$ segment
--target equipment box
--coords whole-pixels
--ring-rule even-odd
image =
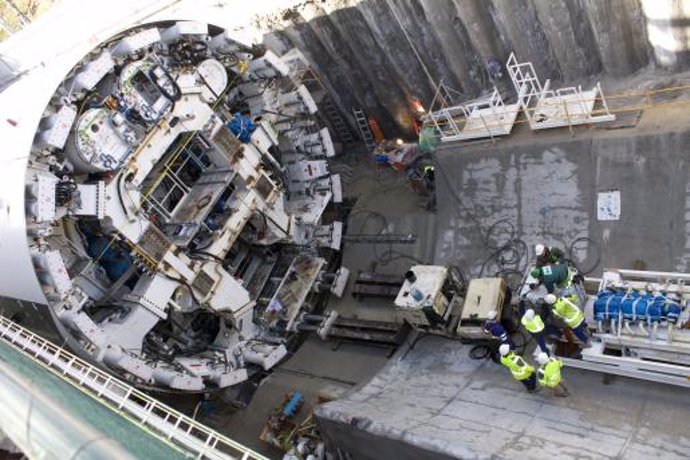
[[[500,321],[502,308],[505,297],[505,284],[502,278],[481,278],[470,281],[465,298],[456,332],[459,337],[466,339],[477,339],[488,338],[484,332],[484,324],[488,318],[488,313],[493,310],[497,311],[497,321]]]

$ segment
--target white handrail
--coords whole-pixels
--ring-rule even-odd
[[[163,441],[168,440],[177,447],[191,453],[200,459],[230,459],[237,458],[261,460],[268,460],[266,457],[227,437],[162,403],[83,360],[4,317],[0,315],[0,339],[38,364],[48,369],[63,380],[87,392],[91,396],[137,424],[149,430]],[[209,439],[214,439],[213,447],[209,445]],[[187,425],[186,429],[179,428],[181,424]]]

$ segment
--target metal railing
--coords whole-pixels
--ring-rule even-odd
[[[62,348],[20,326],[4,317],[0,316],[0,339],[59,377],[120,414],[163,441],[183,451],[191,454],[197,459],[225,460],[229,459],[254,460],[268,460],[267,458],[192,419],[88,363]]]
[[[602,97],[601,85],[598,83],[596,87],[598,96],[592,97],[583,97],[577,103],[595,103],[594,107],[590,113],[590,117],[602,116],[610,114],[621,114],[639,112],[647,109],[681,107],[690,105],[690,85],[684,85],[644,91],[615,94]],[[466,118],[461,114],[450,121],[438,120],[439,130],[444,131],[449,123],[460,124],[466,123]],[[521,125],[529,122],[528,118],[532,116],[537,110],[536,106],[526,109],[520,108],[520,112],[525,113],[525,119],[516,119],[513,125]],[[464,132],[476,131],[475,132],[485,131],[487,127],[492,128],[500,128],[502,123],[491,123],[484,126],[480,126],[473,128],[464,128]],[[655,96],[663,96],[669,93],[678,93],[673,101],[656,101]],[[425,123],[433,127],[433,121],[428,114]],[[610,101],[622,101],[613,106],[609,106]],[[559,118],[562,122],[567,122],[568,118],[564,116]],[[563,127],[568,126],[564,123]]]

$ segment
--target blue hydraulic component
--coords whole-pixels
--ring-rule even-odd
[[[616,291],[607,289],[600,292],[597,297],[594,303],[594,316],[596,321],[618,320],[621,312],[621,305],[625,296],[625,291],[616,290]]]
[[[621,310],[624,320],[632,320],[636,318],[636,301],[640,298],[640,294],[634,291],[626,296],[621,303]]]
[[[647,316],[648,322],[652,323],[656,323],[660,322],[663,318],[664,308],[666,301],[664,296],[660,294],[653,295],[652,301],[647,304]]]
[[[389,163],[389,159],[388,156],[380,154],[375,154],[374,156],[374,160],[377,164],[381,165],[385,165]]]
[[[681,313],[681,306],[675,301],[670,299],[665,302],[664,306],[663,313],[668,323],[673,324],[677,324]]]
[[[635,308],[633,320],[636,321],[647,321],[648,307],[653,303],[654,299],[653,295],[649,293],[645,293],[636,300],[634,308]]]
[[[288,401],[285,405],[283,409],[283,414],[288,417],[294,417],[302,401],[303,397],[300,392],[294,392]]]
[[[88,255],[95,259],[104,269],[108,278],[112,281],[116,281],[127,272],[132,265],[133,260],[130,254],[115,247],[111,244],[111,239],[107,237],[98,235],[86,235],[87,247],[86,248]]]
[[[215,231],[220,229],[223,218],[224,207],[224,203],[220,199],[214,206],[209,214],[204,221],[205,224],[211,231]]]
[[[593,306],[594,319],[601,322],[612,320],[617,320],[622,313],[624,319],[631,321],[648,321],[652,323],[666,320],[673,325],[677,322],[682,310],[677,301],[668,298],[662,294],[653,295],[648,293],[642,294],[635,292],[627,293],[623,291],[609,288],[599,292]]]
[[[246,144],[250,142],[251,136],[256,129],[256,125],[254,124],[249,116],[237,112],[233,116],[229,123],[226,126],[241,142]]]

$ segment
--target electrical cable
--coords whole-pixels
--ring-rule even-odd
[[[499,249],[503,246],[499,245],[495,246],[491,244],[491,237],[497,227],[498,229],[500,225],[507,223],[510,229],[510,236],[507,241],[513,240],[517,232],[517,231],[513,223],[508,218],[504,218],[499,220],[494,223],[488,228],[483,236],[484,240],[484,245],[488,248],[495,249]]]
[[[188,289],[191,296],[195,303],[199,305],[201,308],[202,304],[198,299],[195,294],[190,284],[185,280],[184,279],[175,277],[168,274],[163,271],[156,272],[161,274],[165,277],[173,281],[175,281],[183,285]]]
[[[500,219],[485,229],[473,210],[468,208],[452,186],[444,169],[440,165],[437,158],[434,158],[435,171],[438,171],[451,199],[458,205],[456,209],[461,217],[466,217],[475,227],[479,238],[484,248],[490,251],[480,266],[479,277],[483,276],[488,269],[495,266],[492,276],[498,276],[502,273],[507,274],[515,274],[519,272],[521,278],[529,263],[528,256],[528,246],[522,239],[517,238],[518,232],[513,223],[508,218]],[[503,244],[494,241],[498,233],[498,229],[503,227],[507,232],[507,238]]]

